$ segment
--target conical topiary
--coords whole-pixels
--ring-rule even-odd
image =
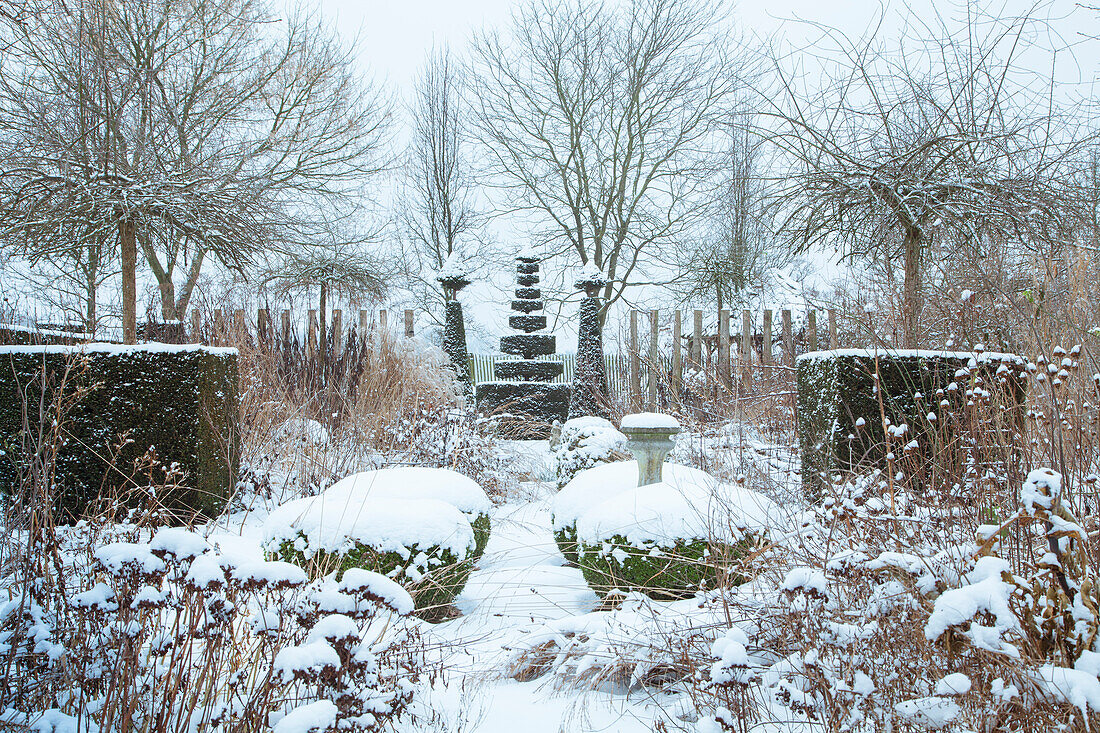
[[[463,311],[457,295],[460,290],[470,283],[467,273],[456,250],[448,257],[436,278],[444,289],[445,299],[445,309],[442,348],[450,359],[462,392],[466,395],[470,390],[470,380]]]
[[[575,283],[575,287],[585,292],[585,297],[580,306],[576,364],[570,400],[569,418],[594,416],[610,419],[610,404],[602,343],[602,330],[600,320],[600,290],[609,282],[593,265],[586,265]]]

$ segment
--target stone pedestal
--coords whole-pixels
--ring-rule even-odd
[[[674,446],[673,436],[681,431],[679,427],[667,426],[625,425],[619,429],[628,437],[628,448],[637,460],[638,466],[638,487],[662,482],[662,467],[665,459]]]

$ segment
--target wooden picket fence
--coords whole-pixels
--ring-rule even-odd
[[[817,350],[820,345],[838,349],[838,331],[835,311],[829,309],[825,333],[819,334],[817,312],[808,311],[803,327],[795,334],[791,310],[764,311],[758,322],[747,309],[739,317],[727,309],[719,311],[716,334],[703,332],[704,311],[693,310],[690,333],[685,333],[683,311],[671,311],[671,337],[662,347],[659,310],[631,311],[626,353],[604,355],[611,397],[637,409],[654,408],[682,394],[686,370],[694,370],[707,375],[712,387],[730,393],[751,391],[754,376],[793,372],[796,353]],[[285,337],[292,329],[291,312],[283,309],[277,323],[267,309],[259,309],[251,324],[244,311],[213,311],[214,340],[226,342],[230,333],[266,333]],[[470,354],[468,367],[473,385],[495,380],[495,364],[514,357],[498,354]],[[358,328],[364,333],[373,328],[389,329],[389,311],[358,311]],[[571,383],[576,366],[576,354],[556,354],[545,358],[564,364],[563,372],[553,382]],[[306,343],[314,348],[320,343],[318,311],[308,310]],[[334,308],[326,327],[339,343],[345,328],[342,311]],[[414,310],[403,310],[403,333],[408,339],[414,336]],[[191,338],[204,332],[199,311],[192,311]],[[644,337],[641,328],[643,319],[648,321]],[[778,339],[774,326],[778,319]]]

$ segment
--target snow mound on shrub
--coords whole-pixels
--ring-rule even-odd
[[[353,548],[357,542],[384,552],[406,553],[414,545],[424,548],[436,545],[462,559],[475,547],[473,532],[467,519],[453,504],[436,499],[418,498],[398,498],[355,490],[354,482],[333,486],[318,496],[290,501],[274,510],[264,524],[264,545],[271,551],[288,539],[308,557],[322,550],[331,553],[343,553]]]
[[[606,502],[610,504],[608,512],[614,511],[615,503],[610,500],[638,490],[638,461],[630,460],[599,465],[581,472],[556,495],[552,503],[553,529],[557,531],[576,524],[581,516]],[[710,495],[710,489],[720,486],[716,480],[701,470],[677,464],[665,463],[661,472],[666,494],[680,496],[675,502],[682,507],[684,497],[680,489],[685,489],[695,498]],[[727,485],[718,496],[724,496],[727,501],[738,500],[730,506],[743,506],[746,520],[757,520],[757,528],[778,519],[778,508],[762,495]],[[638,497],[620,497],[632,507],[637,501]]]
[[[490,514],[491,501],[481,486],[471,479],[449,469],[426,467],[394,467],[357,473],[340,480],[327,490],[364,498],[381,499],[435,500],[446,502],[466,514]]]
[[[616,535],[624,537],[632,545],[639,546],[646,542],[662,543],[679,539],[713,539],[728,543],[736,542],[751,534],[760,534],[779,521],[779,509],[773,502],[758,493],[717,481],[705,473],[690,469],[693,473],[666,477],[662,482],[633,488],[610,497],[581,513],[577,520],[577,538],[583,544],[597,544]]]

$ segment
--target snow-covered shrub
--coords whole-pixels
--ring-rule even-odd
[[[66,402],[64,430],[53,463],[53,484],[50,491],[61,517],[80,517],[104,493],[118,496],[131,508],[146,498],[143,492],[133,490],[128,468],[153,448],[158,461],[181,477],[172,490],[155,497],[163,507],[183,515],[217,516],[233,489],[238,462],[238,362],[236,350],[191,346],[90,344],[81,346],[36,346],[0,347],[0,362],[7,377],[0,381],[0,494],[12,494],[22,466],[30,461],[36,447],[28,443],[29,433],[24,430],[24,408],[29,412],[33,432],[41,407]]]
[[[269,555],[306,567],[312,576],[321,577],[334,572],[339,580],[348,569],[359,568],[379,573],[401,584],[414,598],[418,610],[427,617],[440,618],[464,586],[471,570],[476,544],[470,522],[455,506],[439,499],[410,499],[387,496],[374,497],[355,492],[354,482],[329,489],[317,496],[287,502],[272,512],[264,526],[264,545]]]
[[[741,562],[779,519],[779,511],[765,496],[717,481],[697,470],[665,463],[662,482],[639,488],[636,460],[600,465],[579,474],[554,498],[552,523],[556,538],[566,558],[579,564],[589,585],[602,597],[614,589],[624,593],[637,590],[658,598],[679,597],[697,592],[702,587],[715,587],[719,582],[736,585],[753,572]]]
[[[611,422],[602,418],[589,416],[570,419],[563,424],[558,442],[551,452],[554,459],[558,488],[561,489],[581,471],[592,467],[600,463],[608,463],[626,459],[629,455],[626,449],[627,438]]]
[[[491,527],[490,517],[491,503],[485,491],[473,480],[447,468],[417,467],[396,467],[357,473],[340,480],[328,490],[335,493],[343,492],[362,498],[431,499],[443,501],[457,508],[470,523],[476,543],[474,554],[475,559],[481,556],[488,541]]]

